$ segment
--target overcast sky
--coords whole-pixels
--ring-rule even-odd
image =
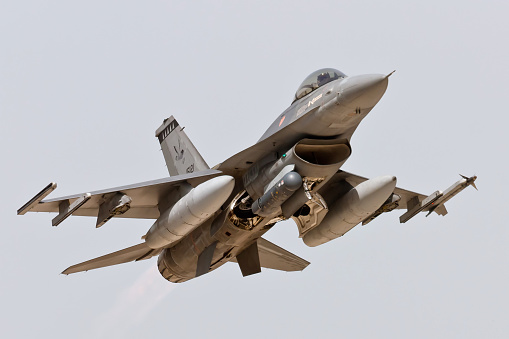
[[[292,337],[407,338],[509,338],[509,277],[507,207],[509,66],[508,1],[326,1],[194,2],[104,0],[100,1],[0,1],[0,93],[2,176],[0,247],[0,337],[5,338],[98,338],[201,337],[228,338]],[[306,75],[322,67],[334,67],[349,75],[395,72],[384,97],[363,122],[352,139],[353,154],[342,168],[364,176],[397,175],[398,186],[428,194],[446,188],[464,175],[478,175],[478,191],[468,188],[447,204],[449,216],[420,215],[405,224],[399,224],[400,211],[381,216],[366,227],[358,226],[342,238],[312,249],[302,244],[293,220],[278,224],[265,237],[312,263],[303,272],[289,273],[269,270],[243,279],[237,264],[227,264],[212,273],[182,284],[169,284],[158,273],[155,259],[67,276],[59,274],[68,266],[139,243],[153,221],[113,219],[97,230],[94,218],[71,217],[58,227],[51,227],[52,214],[16,215],[16,210],[49,182],[59,183],[51,198],[164,177],[168,175],[154,132],[166,116],[174,115],[211,167],[254,143],[277,116],[291,103],[295,91]]]

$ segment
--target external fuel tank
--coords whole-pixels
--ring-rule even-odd
[[[303,237],[304,244],[312,247],[320,245],[343,235],[378,209],[387,199],[391,195],[395,188],[397,179],[393,176],[382,176],[364,181],[341,196],[329,206],[329,211],[320,224],[306,233]]]

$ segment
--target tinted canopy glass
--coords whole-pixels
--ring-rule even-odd
[[[295,95],[295,101],[301,98],[327,83],[337,79],[346,77],[346,75],[340,71],[335,69],[329,68],[326,68],[315,71],[307,77],[305,79],[299,87]]]

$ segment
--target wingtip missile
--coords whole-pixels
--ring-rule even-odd
[[[400,217],[400,222],[403,223],[407,221],[422,211],[428,212],[427,216],[434,212],[436,212],[441,215],[447,214],[444,204],[455,196],[469,186],[473,186],[477,191],[477,188],[474,183],[478,176],[467,177],[460,174],[462,178],[444,191],[437,191],[423,200],[419,202]]]

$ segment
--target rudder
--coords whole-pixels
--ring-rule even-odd
[[[171,176],[201,171],[205,170],[210,168],[195,147],[173,116],[168,117],[170,118],[164,120],[162,125],[156,130],[155,134],[159,141],[168,170]]]

